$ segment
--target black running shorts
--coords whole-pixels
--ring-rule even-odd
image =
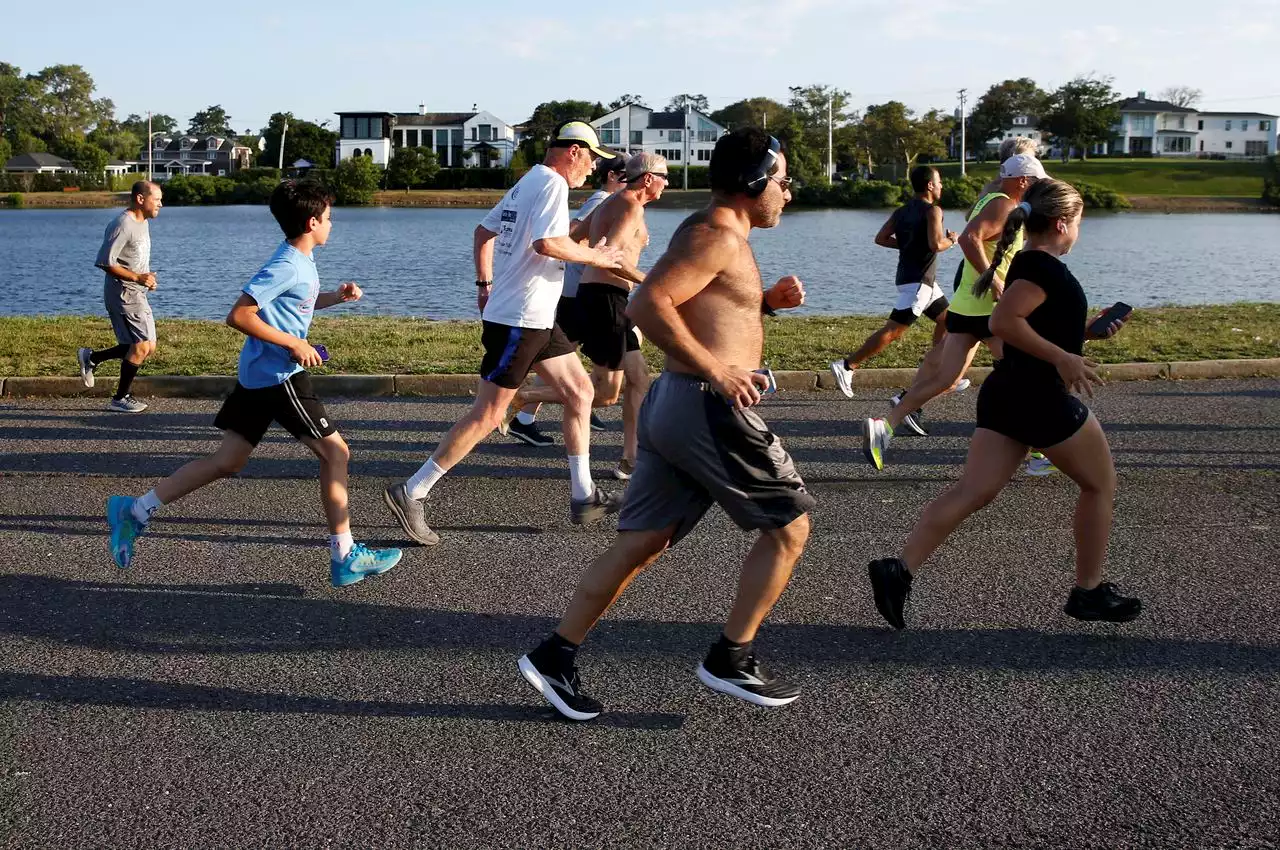
[[[249,389],[238,383],[224,402],[213,423],[220,430],[235,432],[256,447],[274,420],[298,439],[311,438],[320,439],[337,432],[336,428],[314,390],[308,372],[302,371],[293,375],[283,383],[263,388]]]
[[[615,371],[620,370],[625,353],[640,350],[640,342],[626,313],[628,294],[618,287],[603,283],[584,283],[579,286],[577,301],[578,338],[582,352],[596,365]]]
[[[972,335],[979,340],[986,340],[993,336],[989,328],[990,315],[978,316],[968,316],[959,314],[950,309],[946,315],[945,326],[948,333]]]
[[[550,329],[532,329],[515,327],[484,321],[482,332],[482,343],[484,351],[480,372],[481,379],[508,389],[516,389],[520,387],[535,363],[574,352],[576,348],[557,324]]]
[[[558,303],[556,314],[555,324],[559,326],[569,340],[576,342],[581,338],[578,315],[577,297],[561,297]]]
[[[737,525],[745,530],[781,529],[812,509],[816,503],[779,440],[753,409],[737,409],[696,376],[665,371],[651,386],[639,414],[637,461],[618,522],[621,531],[650,531],[675,526],[672,544],[678,541],[694,527],[712,504],[719,504]]]
[[[977,427],[994,431],[1032,448],[1039,449],[1051,448],[1074,435],[1087,421],[1090,411],[1078,398],[1068,392],[1060,382],[1025,377],[1012,373],[1008,367],[997,366],[982,385],[977,402],[976,421]]]

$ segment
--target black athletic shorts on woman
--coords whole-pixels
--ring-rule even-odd
[[[263,388],[249,389],[238,383],[224,402],[213,423],[220,430],[235,432],[255,447],[274,421],[278,423],[298,439],[311,438],[320,439],[336,432],[336,428],[314,390],[308,372],[302,371],[293,375],[283,383]]]
[[[969,334],[980,340],[990,339],[993,335],[989,329],[989,322],[990,316],[968,316],[955,313],[953,309],[946,313],[945,326],[948,333],[959,334]]]
[[[484,380],[507,389],[516,389],[520,387],[535,363],[574,352],[575,346],[557,324],[550,329],[537,329],[521,328],[486,321],[482,323],[482,342],[484,354],[479,374]]]
[[[982,386],[977,405],[977,425],[1038,449],[1049,448],[1073,436],[1087,421],[1090,411],[1080,400],[1070,393],[1053,365],[1006,343],[1003,358]],[[1040,250],[1024,250],[1015,257],[1005,277],[1012,285],[1033,284],[1044,290],[1045,300],[1027,316],[1027,322],[1037,334],[1065,351],[1078,355],[1082,354],[1088,307],[1083,289],[1062,261]]]
[[[640,342],[633,325],[625,313],[628,301],[628,293],[613,285],[604,283],[582,283],[578,288],[576,319],[578,323],[578,338],[582,352],[596,365],[615,371],[620,370],[626,353],[640,350]]]

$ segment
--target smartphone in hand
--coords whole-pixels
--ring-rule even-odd
[[[1134,310],[1131,306],[1122,302],[1118,302],[1108,309],[1089,326],[1089,333],[1095,337],[1102,338],[1106,336],[1109,326],[1114,322],[1128,316]]]
[[[761,390],[761,396],[776,393],[777,389],[777,385],[775,377],[770,368],[766,367],[755,371],[755,373],[763,375],[767,378],[768,382],[767,386]]]
[[[322,344],[314,344],[312,347],[314,348],[320,357],[322,363],[327,362],[330,358],[329,352],[328,352],[326,347]]]

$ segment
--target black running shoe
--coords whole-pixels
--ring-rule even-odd
[[[623,505],[624,498],[622,492],[607,492],[596,486],[589,497],[584,500],[571,499],[571,522],[576,525],[592,524],[607,515],[617,513]]]
[[[1120,594],[1115,584],[1108,582],[1103,582],[1092,590],[1085,590],[1076,585],[1071,591],[1064,609],[1067,615],[1082,621],[1129,622],[1137,618],[1142,610],[1142,601],[1135,597],[1127,597]]]
[[[897,558],[878,559],[869,563],[868,570],[876,608],[888,623],[896,629],[904,629],[906,625],[904,618],[904,609],[910,596],[912,577],[904,562]]]
[[[567,673],[556,671],[539,669],[528,654],[519,659],[518,666],[523,678],[531,685],[562,715],[572,720],[583,721],[597,717],[605,708],[600,702],[584,695],[581,691],[578,671],[575,666]]]
[[[606,425],[604,421],[600,419],[598,415],[594,411],[590,414],[589,421],[589,426],[591,431],[606,431]]]
[[[910,431],[920,436],[928,436],[928,432],[923,425],[923,417],[921,408],[903,417],[903,424],[907,426]],[[891,407],[897,407],[906,393],[904,389],[890,399]]]
[[[695,670],[699,680],[709,688],[759,706],[774,707],[786,705],[796,700],[802,694],[799,687],[776,676],[755,658],[754,653],[749,653],[739,662],[735,663],[728,652],[713,647],[702,664]]]
[[[536,422],[528,424],[523,424],[517,419],[513,419],[508,425],[508,435],[531,446],[538,447],[545,447],[554,445],[554,440],[539,429]]]

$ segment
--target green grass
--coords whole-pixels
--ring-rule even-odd
[[[1090,344],[1089,354],[1106,363],[1280,357],[1280,304],[1242,304],[1217,306],[1138,309],[1122,334],[1112,341]],[[316,318],[310,339],[326,344],[334,358],[316,374],[392,374],[475,373],[480,363],[479,331],[477,322],[445,322],[389,317]],[[107,319],[92,317],[0,318],[0,376],[76,375],[74,352],[80,346],[106,347],[114,343]],[[822,370],[830,362],[857,348],[866,336],[884,323],[882,317],[788,317],[767,320],[765,358],[776,370]],[[146,367],[146,373],[175,375],[234,374],[242,336],[219,322],[162,319],[158,324],[158,350]],[[926,321],[866,366],[870,367],[915,367],[928,345],[931,325]],[[654,369],[661,368],[661,353],[648,344],[644,349]],[[117,363],[103,365],[102,374],[116,374]],[[985,363],[985,350],[977,362]]]
[[[1083,181],[1105,186],[1126,195],[1223,197],[1259,198],[1262,192],[1265,164],[1260,162],[1198,160],[1101,158],[1084,161],[1072,160],[1068,165],[1052,159],[1044,160],[1045,168],[1052,176],[1069,181]],[[985,177],[994,177],[998,168],[993,161],[982,165],[969,164],[967,171]],[[943,177],[959,176],[959,163],[944,163],[937,166]]]

